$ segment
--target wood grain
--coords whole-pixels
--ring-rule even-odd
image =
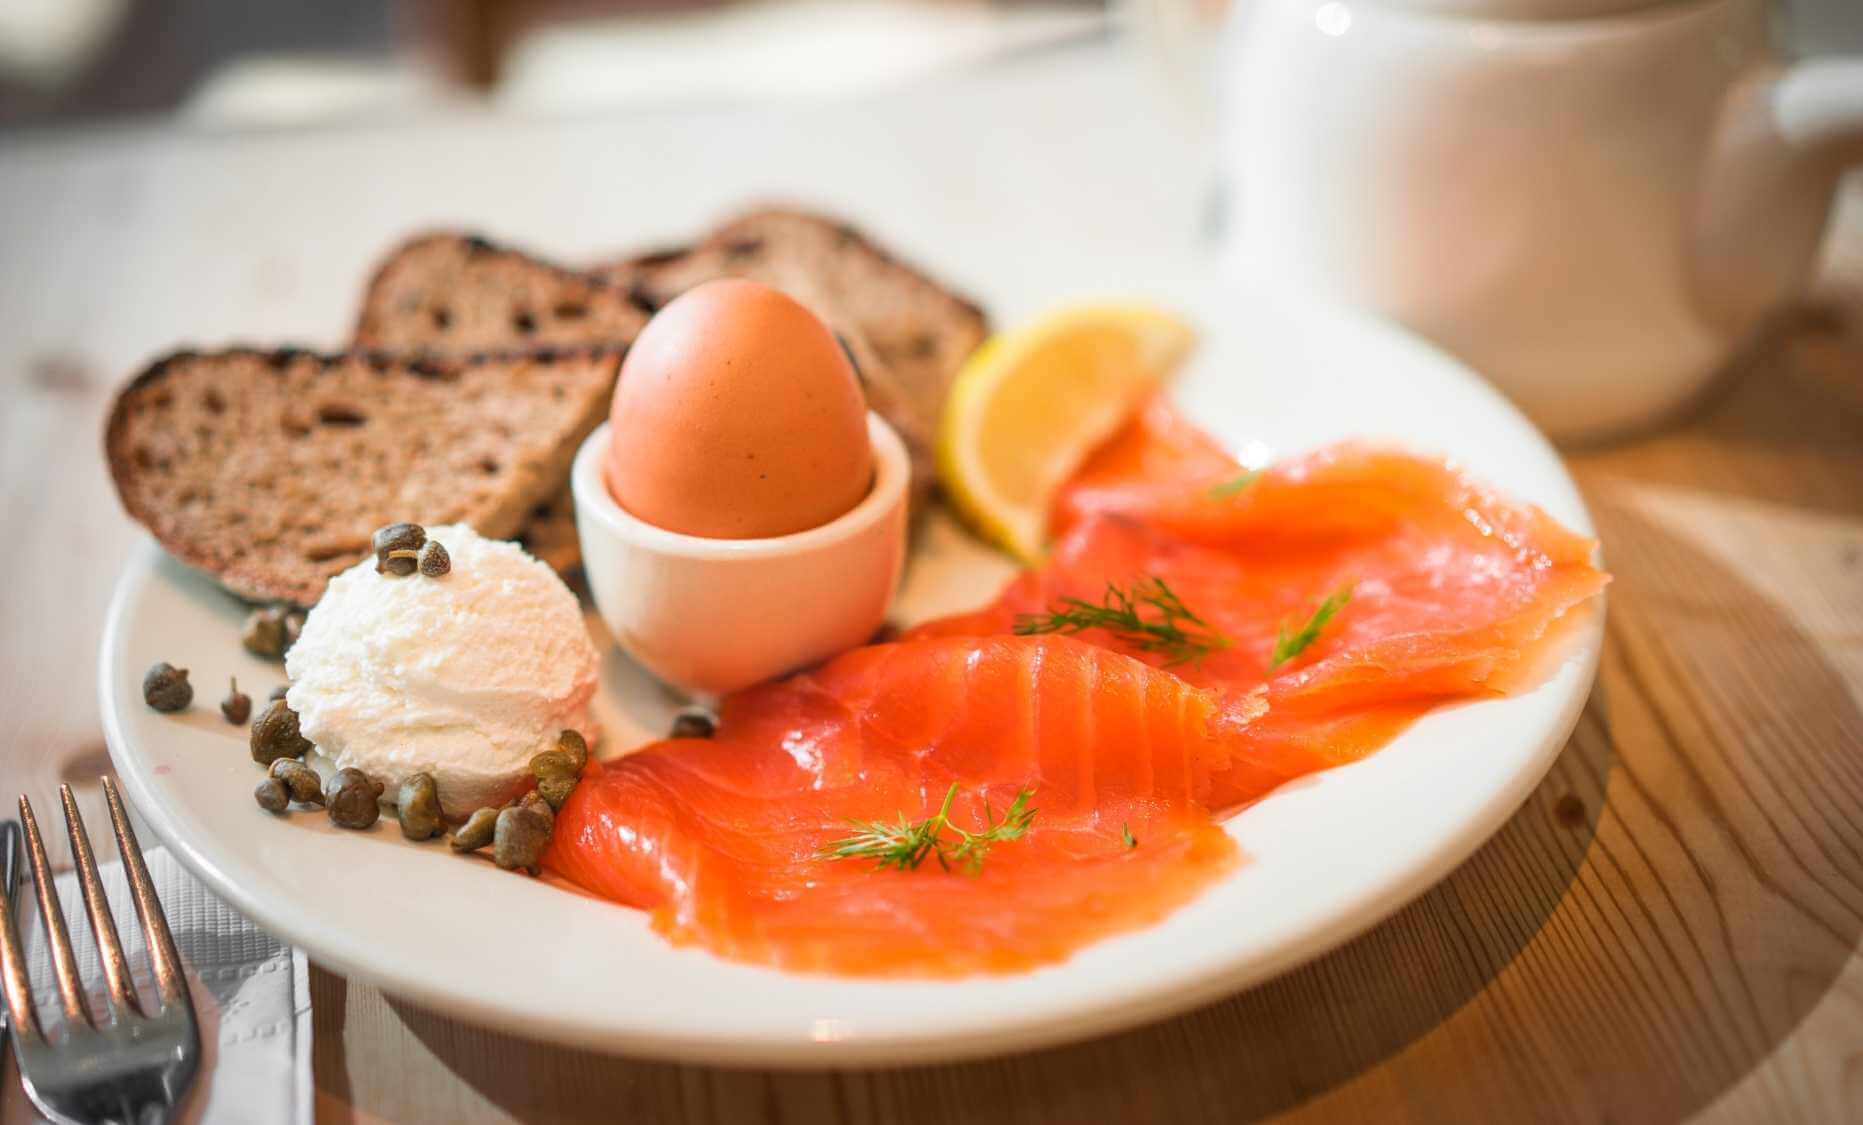
[[[1452,877],[1358,940],[1269,984],[1166,1023],[1075,1046],[967,1065],[805,1075],[652,1064],[561,1050],[466,1026],[319,970],[313,979],[319,1116],[322,1121],[989,1122],[1320,1120],[1324,1121],[1863,1121],[1863,314],[1863,193],[1852,193],[1852,219],[1839,232],[1834,308],[1797,313],[1699,406],[1657,433],[1571,456],[1615,574],[1600,682],[1567,748],[1518,814]],[[262,179],[259,162],[287,142],[187,151],[215,175],[144,182],[178,159],[173,139],[142,153],[100,148],[0,169],[11,205],[0,216],[0,524],[10,532],[0,553],[0,793],[24,789],[45,809],[63,778],[84,785],[107,765],[96,721],[93,668],[107,592],[135,531],[118,515],[95,453],[99,421],[114,377],[201,323],[262,335],[347,323],[347,253],[289,255],[276,241],[203,259],[202,298],[136,301],[225,221],[248,233],[280,227],[270,211],[296,205],[281,187],[258,220],[232,213],[201,184]],[[1088,87],[1076,75],[1065,86],[950,110],[962,136],[1031,184],[1053,163],[1074,186],[1106,183],[1135,198],[1140,182],[1054,146],[1020,158],[1032,129],[1087,102],[1130,147],[1146,141],[1112,112],[1125,87]],[[333,174],[302,195],[335,198],[320,234],[336,229],[339,204],[361,214],[344,245],[385,242],[432,206],[415,174],[418,154],[356,204]],[[926,209],[963,196],[940,180],[918,195],[881,160],[837,167],[861,190],[890,190]],[[324,136],[330,169],[397,159],[400,133]],[[452,128],[447,141],[473,152],[519,150],[537,134]],[[1013,219],[1037,231],[1058,192],[1042,190]],[[22,1119],[9,1063],[0,1120]],[[1183,182],[1152,173],[1169,155],[1146,152],[1143,184]],[[477,207],[504,207],[510,186],[494,181]],[[892,120],[940,121],[945,100]],[[1144,214],[1184,212],[1176,196],[1152,199]],[[572,213],[553,229],[564,243],[589,217]],[[1130,246],[1153,246],[1160,232],[1133,226]],[[961,113],[987,113],[1006,124],[986,131]]]

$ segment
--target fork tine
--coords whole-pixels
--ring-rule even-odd
[[[0,885],[0,987],[3,991],[9,1029],[23,1040],[42,1036],[31,1000],[24,952],[10,902],[10,887]],[[16,846],[18,841],[16,826],[7,823],[3,827]]]
[[[18,803],[25,834],[42,924],[47,938],[60,999],[68,1020],[74,1025],[91,1023],[64,917],[36,819],[28,799],[22,794]]]
[[[136,910],[143,929],[154,973],[165,1011],[173,1004],[180,1003],[192,1010],[181,961],[127,814],[113,779],[105,776],[102,782],[120,854],[130,886]]]
[[[110,1021],[115,1022],[127,1012],[139,1014],[140,1009],[117,930],[98,872],[91,844],[70,786],[64,783],[60,788],[60,796],[84,902],[92,931],[97,943],[106,982]]]

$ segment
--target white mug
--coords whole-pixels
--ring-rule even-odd
[[[1686,402],[1808,277],[1842,168],[1863,157],[1863,60],[1839,59],[1784,65],[1770,48],[1767,0],[1236,0],[1214,57],[1230,204],[1224,261],[1247,276],[1367,308],[1405,323],[1469,361],[1557,438],[1600,436],[1654,421]]]

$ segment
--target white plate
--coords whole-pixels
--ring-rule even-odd
[[[148,544],[131,561],[115,594],[101,656],[101,703],[109,745],[126,790],[154,829],[222,898],[329,967],[433,1008],[513,1033],[642,1055],[711,1062],[812,1067],[927,1061],[1001,1052],[1089,1036],[1168,1015],[1242,988],[1319,955],[1379,921],[1449,872],[1505,821],[1545,772],[1574,725],[1595,671],[1602,607],[1587,607],[1555,672],[1529,694],[1435,712],[1369,760],[1287,785],[1227,824],[1249,859],[1229,878],[1158,926],[1090,947],[1062,965],[1026,974],[951,982],[857,981],[750,968],[661,942],[640,914],[403,840],[387,819],[371,834],[338,831],[313,812],[276,820],[256,810],[244,731],[224,724],[214,708],[230,672],[261,701],[283,674],[238,648],[240,605]],[[1457,456],[1478,473],[1578,528],[1590,529],[1579,495],[1550,447],[1511,407],[1462,366],[1391,328],[1288,300],[1186,284],[1184,294],[1162,294],[1199,313],[1206,341],[1178,390],[1189,414],[1255,458],[1349,436],[1375,436]],[[617,654],[609,659],[604,694],[612,725],[663,723],[670,702]],[[192,669],[197,705],[181,718],[154,713],[139,700],[141,672],[159,659]],[[968,579],[968,601],[986,600],[993,580],[945,558],[932,584]]]

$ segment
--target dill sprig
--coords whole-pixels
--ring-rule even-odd
[[[1261,474],[1259,470],[1245,470],[1238,475],[1209,487],[1208,494],[1213,498],[1222,499],[1238,494],[1253,484]]]
[[[1018,635],[1057,633],[1072,635],[1094,628],[1107,629],[1144,651],[1163,655],[1167,666],[1201,659],[1209,654],[1228,647],[1232,642],[1187,608],[1161,577],[1136,580],[1128,591],[1110,580],[1099,604],[1074,597],[1064,597],[1045,614],[1029,614],[1018,617],[1012,629]]]
[[[967,874],[977,874],[992,845],[1025,835],[1038,810],[1027,807],[1034,790],[1026,788],[1018,793],[999,821],[985,799],[985,828],[971,833],[952,823],[948,814],[960,786],[954,782],[949,788],[936,815],[911,823],[900,813],[894,822],[849,820],[853,834],[826,844],[817,854],[822,859],[872,859],[878,871],[893,867],[903,872],[917,869],[927,857],[935,858],[946,872],[957,866]],[[946,832],[956,839],[947,841]]]
[[[1315,641],[1325,626],[1349,602],[1354,588],[1348,585],[1326,597],[1301,628],[1290,634],[1285,623],[1280,627],[1275,644],[1271,652],[1268,666],[1271,671],[1301,653]]]

